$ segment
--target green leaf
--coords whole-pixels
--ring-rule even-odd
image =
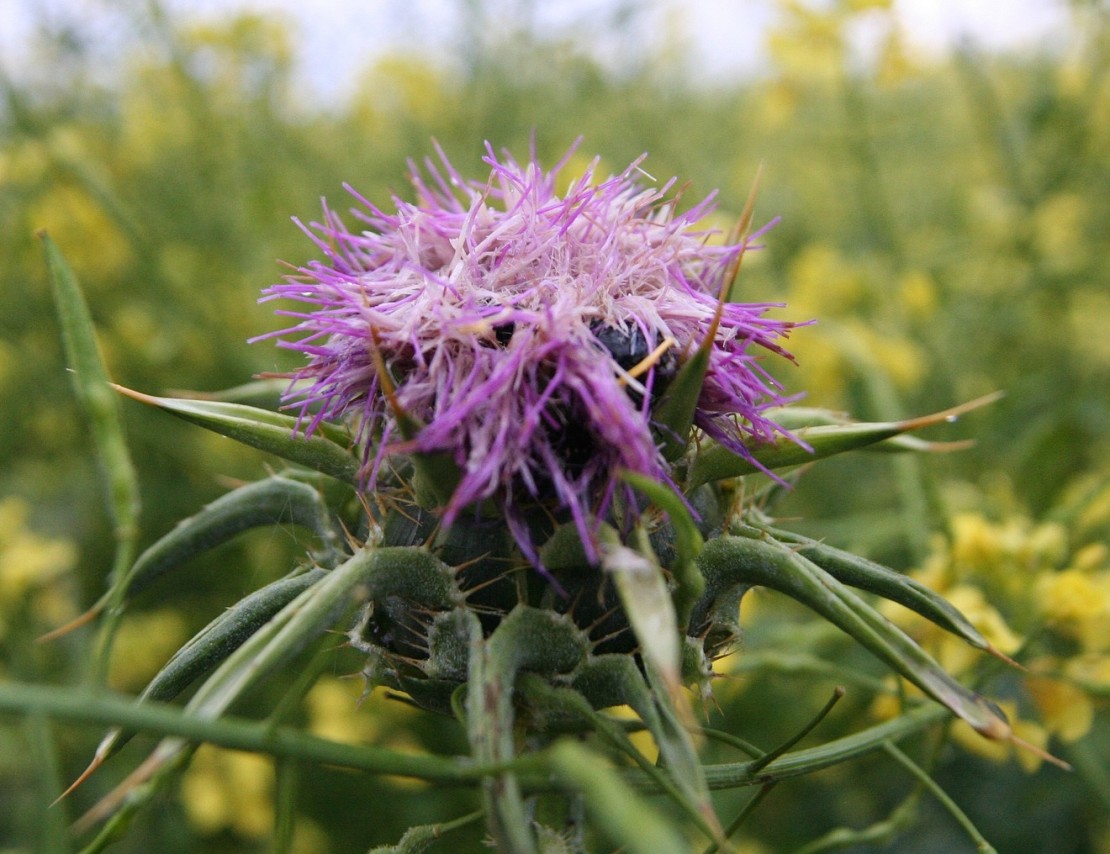
[[[741,243],[741,248],[726,272],[718,298],[717,310],[704,338],[695,351],[682,365],[660,403],[653,408],[652,419],[659,426],[658,433],[663,456],[669,462],[673,462],[683,455],[689,443],[698,402],[707,372],[724,305],[738,275],[745,252],[763,167],[761,163],[737,224],[727,238],[729,243]]]
[[[637,529],[639,549],[633,549],[620,543],[613,530],[602,530],[602,567],[613,579],[629,622],[637,639],[658,717],[654,721],[646,716],[643,720],[657,724],[651,728],[661,752],[680,788],[714,830],[719,831],[720,827],[712,808],[701,765],[690,732],[697,727],[689,699],[682,686],[681,655],[686,633],[679,628],[673,600],[668,590],[662,568],[658,565],[642,530]]]
[[[451,571],[425,550],[412,548],[370,548],[361,550],[300,593],[240,645],[198,689],[185,708],[195,720],[211,720],[221,716],[260,681],[287,664],[310,643],[335,626],[345,624],[356,605],[394,595],[413,598],[431,605],[452,603]],[[147,782],[177,761],[188,748],[187,742],[179,737],[162,740],[142,766],[97,806],[102,815],[124,803],[132,789]]]
[[[802,464],[895,439],[903,434],[928,426],[956,420],[961,414],[998,399],[1000,395],[993,394],[938,413],[897,422],[826,424],[798,429],[794,439],[785,436],[771,442],[754,445],[748,448],[752,459],[746,458],[716,443],[706,441],[691,464],[687,485],[688,490],[714,481]],[[888,450],[918,450],[917,444],[901,445],[888,445]],[[926,449],[938,447],[930,444]]]
[[[245,444],[352,484],[358,483],[360,464],[347,445],[340,443],[338,428],[327,426],[307,437],[298,433],[299,418],[241,404],[214,401],[159,397],[148,395],[119,386],[112,386],[120,392],[141,402],[161,409],[185,420]]]
[[[631,626],[639,644],[642,656],[659,674],[670,690],[676,690],[680,683],[681,643],[682,634],[679,629],[673,602],[662,569],[648,549],[634,549],[621,543],[612,530],[602,530],[601,566],[612,578]]]
[[[141,554],[123,582],[125,599],[132,599],[168,572],[246,531],[256,527],[281,524],[299,525],[316,533],[324,550],[319,556],[328,567],[341,557],[342,536],[333,523],[330,512],[316,489],[302,482],[279,476],[273,476],[236,489],[217,499],[193,516],[182,521]]]
[[[50,276],[54,301],[61,327],[63,343],[76,395],[88,419],[96,449],[107,481],[110,508],[115,526],[117,544],[132,543],[137,538],[140,504],[138,481],[127,448],[117,400],[110,390],[109,378],[101,357],[91,316],[78,282],[58,248],[45,232],[40,232]]]
[[[343,615],[357,604],[390,596],[412,598],[431,607],[453,605],[450,570],[428,552],[414,548],[367,548],[361,550],[300,594],[232,655],[211,678],[203,684],[187,707],[206,717],[218,716],[262,678],[284,664],[323,632],[342,622]]]
[[[688,626],[690,615],[694,605],[704,592],[705,582],[695,563],[696,558],[705,543],[683,499],[667,485],[633,472],[625,471],[620,475],[624,480],[666,512],[675,532],[676,542],[676,556],[671,571],[675,581],[674,605],[679,625],[684,628]]]
[[[518,604],[501,622],[488,638],[483,638],[477,619],[471,611],[471,640],[466,708],[467,731],[473,758],[482,763],[507,763],[516,756],[514,696],[517,675],[524,670],[550,675],[570,672],[586,655],[588,644],[586,637],[566,616]],[[502,849],[524,854],[538,850],[525,809],[519,781],[514,773],[506,772],[484,781],[483,792],[491,834]]]
[[[570,790],[581,794],[587,812],[611,846],[635,854],[665,854],[690,851],[689,843],[664,816],[630,787],[614,769],[599,756],[573,741],[561,740],[550,749],[548,757],[555,778]]]
[[[709,341],[701,346],[684,362],[668,387],[665,395],[652,411],[652,420],[657,426],[658,438],[664,458],[670,462],[677,460],[685,451],[688,444],[698,401],[709,365],[711,347]]]
[[[771,540],[725,536],[709,541],[698,560],[712,595],[719,595],[738,585],[759,585],[780,591],[806,605],[843,630],[929,696],[949,709],[986,737],[1007,740],[1012,735],[1009,726],[993,704],[960,684],[942,668],[915,642],[825,571],[795,551],[791,546]]]
[[[210,623],[175,653],[141,693],[137,703],[160,702],[172,700],[199,677],[226,658],[287,604],[326,575],[324,570],[317,569],[278,580],[245,597]],[[98,746],[89,771],[93,770],[121,748],[135,733],[118,728],[107,734]]]
[[[139,534],[140,497],[138,481],[127,447],[117,400],[111,392],[107,373],[101,357],[91,316],[77,280],[57,247],[44,232],[40,232],[50,276],[54,301],[61,327],[64,348],[71,367],[74,390],[88,420],[108,492],[109,508],[114,524],[115,550],[107,600],[115,604],[121,599],[123,579],[133,561]],[[107,675],[118,610],[113,608],[101,627],[90,677],[92,681],[103,682]]]
[[[902,605],[961,638],[976,648],[999,654],[958,609],[936,592],[906,575],[867,559],[800,535],[769,528],[742,526],[733,532],[757,539],[768,535],[779,541],[795,547],[797,552],[845,584],[861,589]]]

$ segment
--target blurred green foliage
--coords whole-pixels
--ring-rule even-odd
[[[1110,473],[1110,123],[1110,18],[1102,4],[1073,2],[1069,39],[1049,54],[987,55],[966,44],[940,60],[918,58],[885,3],[784,3],[768,42],[773,67],[761,78],[708,85],[663,56],[639,55],[615,69],[596,60],[586,30],[553,38],[527,27],[466,27],[448,55],[389,54],[369,65],[349,102],[319,109],[294,96],[294,33],[265,17],[244,16],[201,27],[172,20],[152,6],[131,21],[143,44],[120,58],[118,83],[103,85],[77,39],[45,39],[36,83],[0,82],[0,495],[23,504],[5,504],[0,537],[30,543],[8,565],[47,566],[36,585],[62,584],[45,603],[5,581],[0,676],[67,683],[83,678],[92,637],[81,631],[45,648],[31,639],[100,595],[113,547],[86,430],[67,381],[35,229],[47,228],[82,279],[114,380],[144,391],[221,389],[294,364],[272,345],[244,343],[279,323],[256,300],[259,290],[313,250],[288,217],[315,218],[322,193],[343,211],[345,181],[377,201],[400,187],[406,157],[423,158],[437,138],[464,174],[476,174],[484,139],[523,155],[533,134],[541,158],[551,164],[582,134],[584,158],[596,152],[615,170],[646,150],[651,174],[691,180],[690,199],[720,187],[721,226],[738,216],[760,161],[766,165],[757,218],[783,217],[741,275],[738,298],[787,302],[786,316],[820,320],[793,338],[800,367],[780,380],[812,403],[879,420],[935,410],[998,388],[1008,396],[961,427],[977,446],[947,458],[835,461],[804,478],[784,505],[806,531],[910,569],[958,537],[949,520],[969,511],[998,526],[1013,518],[1058,521],[1072,552],[1107,535],[1106,521],[1080,524],[1075,495],[1100,493]],[[936,774],[1000,850],[1073,852],[1108,850],[1110,728],[1102,705],[1085,736],[1063,750],[1079,770],[1065,779],[953,752]],[[155,659],[120,662],[113,677],[118,688],[135,692],[176,645],[237,597],[280,574],[300,549],[291,532],[252,535],[146,595],[131,631],[158,643],[125,643]],[[124,412],[144,495],[144,543],[225,490],[226,480],[257,478],[267,460],[224,440],[129,404]],[[418,790],[311,768],[300,781],[298,851],[350,851],[397,840],[409,824],[446,819],[474,806],[469,793]],[[746,851],[786,851],[841,825],[863,827],[886,818],[910,784],[878,758],[779,787],[750,819]],[[834,685],[831,677],[770,666],[723,685],[719,700],[750,740],[773,745],[801,726]],[[168,802],[146,817],[120,850],[264,851],[268,817],[185,798],[189,810]],[[16,806],[0,818],[0,850],[20,850],[48,830],[36,768],[19,758],[38,730],[30,726],[0,729],[0,802]],[[372,741],[386,735],[429,751],[461,749],[453,723],[397,713],[377,698],[357,713],[351,693],[310,713]],[[820,656],[847,655],[837,638],[785,607],[752,620],[745,651],[781,651],[784,637]],[[958,831],[924,799],[919,829],[897,851],[958,850]],[[97,734],[58,728],[56,781],[77,776]],[[847,32],[859,15],[876,17],[882,37],[874,58],[861,65],[849,50]],[[124,772],[108,767],[70,802],[75,815]],[[848,731],[867,707],[868,698],[847,702],[828,726]],[[235,777],[209,756],[190,773]],[[720,798],[723,816],[738,810],[738,794]],[[1110,675],[1090,683],[1110,695]],[[182,792],[206,788],[187,776]],[[1017,559],[999,571],[1022,573]]]

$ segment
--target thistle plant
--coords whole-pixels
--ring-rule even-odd
[[[874,597],[897,602],[973,648],[1000,655],[960,612],[922,584],[876,563],[779,528],[772,505],[798,467],[857,448],[909,453],[943,448],[904,434],[958,416],[966,407],[898,423],[855,423],[786,398],[773,375],[791,365],[786,339],[805,322],[776,319],[773,304],[730,301],[745,254],[757,248],[765,229],[752,230],[752,200],[727,236],[704,229],[714,197],[686,206],[673,181],[657,186],[636,161],[612,178],[597,175],[598,161],[567,182],[531,157],[523,164],[487,148],[485,180],[467,181],[441,153],[410,171],[416,199],[379,206],[348,188],[356,206],[346,215],[326,207],[321,222],[303,226],[319,256],[263,292],[290,325],[261,337],[304,355],[300,368],[262,381],[282,384],[283,406],[276,412],[240,403],[242,390],[196,400],[124,394],[283,459],[286,467],[214,501],[131,561],[132,523],[120,526],[121,553],[109,590],[87,616],[101,616],[103,656],[128,601],[197,555],[252,527],[293,523],[314,533],[314,547],[293,571],[234,604],[175,654],[130,710],[112,706],[118,725],[103,739],[88,773],[105,763],[138,728],[167,734],[148,760],[81,822],[84,829],[108,817],[101,844],[205,741],[481,789],[482,813],[444,826],[482,819],[497,850],[595,850],[601,842],[630,851],[684,851],[696,844],[727,848],[736,824],[719,821],[710,790],[759,784],[761,795],[773,784],[883,747],[920,772],[894,742],[954,715],[988,739],[1012,738],[999,708],[953,678],[872,604]],[[845,632],[928,698],[853,736],[810,749],[750,750],[748,760],[703,766],[698,706],[712,701],[715,661],[738,646],[740,600],[757,586],[780,591]],[[470,745],[470,757],[407,756],[263,731],[223,719],[236,703],[314,644],[333,646],[336,631],[364,657],[363,678],[432,713],[456,717]],[[56,247],[46,245],[80,388],[99,424],[98,443],[115,478],[117,515],[133,519],[130,475],[80,294]],[[649,762],[608,708],[627,705],[658,746],[659,762]],[[193,688],[182,715],[154,726],[143,710],[156,709]],[[414,828],[393,850],[416,850],[443,828]],[[664,818],[643,801],[650,792],[673,800],[678,818]],[[309,667],[289,691],[294,705],[312,684]]]

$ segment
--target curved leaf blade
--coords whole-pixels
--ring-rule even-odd
[[[705,581],[694,562],[704,543],[703,539],[683,498],[667,485],[635,472],[625,471],[621,475],[622,479],[649,499],[666,513],[674,529],[676,541],[676,554],[674,566],[670,567],[676,585],[673,596],[675,609],[680,627],[688,626],[692,609],[704,591]]]
[[[900,604],[962,639],[975,648],[994,653],[994,648],[960,611],[942,596],[911,577],[870,560],[810,538],[779,530],[745,526],[734,532],[755,539],[768,535],[795,548],[797,552],[843,583]]]
[[[199,677],[228,657],[263,625],[291,601],[326,575],[324,570],[317,569],[273,582],[241,600],[211,622],[173,655],[138,697],[137,702],[165,702],[173,699]],[[108,733],[98,746],[90,769],[94,769],[119,750],[133,736],[133,732],[117,727]]]
[[[101,356],[91,315],[77,279],[55,243],[43,231],[38,234],[43,243],[56,311],[59,319],[66,358],[70,365],[74,391],[88,419],[96,450],[101,461],[109,495],[109,504],[116,530],[117,542],[133,541],[137,536],[140,502],[137,476],[128,452],[118,405],[110,390],[109,378]]]
[[[113,384],[116,390],[140,402],[156,407],[185,420],[255,448],[352,484],[359,481],[359,463],[352,451],[328,436],[336,436],[336,428],[325,429],[308,436],[299,433],[299,418],[241,404],[207,400],[193,400],[152,396]]]
[[[744,584],[765,586],[777,590],[806,605],[850,635],[877,657],[985,736],[997,739],[1011,738],[1010,727],[993,704],[956,681],[910,638],[832,576],[785,544],[770,540],[758,540],[741,537],[723,536],[708,543],[699,558],[699,564],[706,575],[710,591],[721,593],[734,586]]]
[[[253,528],[278,524],[294,524],[315,532],[325,552],[320,557],[330,564],[340,556],[342,539],[331,520],[327,506],[314,488],[302,482],[279,476],[274,476],[238,488],[213,501],[196,514],[178,523],[172,530],[149,547],[138,558],[123,582],[125,599],[134,598],[173,569]]]
[[[796,430],[793,435],[750,447],[750,460],[716,443],[706,442],[691,464],[687,488],[692,489],[705,483],[812,462],[842,453],[892,441],[906,433],[943,422],[955,420],[964,413],[997,400],[1000,394],[995,393],[947,410],[916,418],[895,422],[861,422],[838,424],[821,424]],[[888,450],[919,450],[915,443],[903,448],[892,442]]]
[[[637,854],[689,851],[687,840],[649,804],[604,760],[584,747],[569,740],[562,740],[551,748],[548,758],[554,777],[569,789],[580,793],[588,812],[611,846]]]

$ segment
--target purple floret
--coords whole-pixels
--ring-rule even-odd
[[[359,228],[353,231],[325,205],[324,221],[304,229],[324,256],[266,291],[263,300],[286,298],[305,304],[302,311],[279,310],[296,324],[265,337],[284,336],[278,345],[305,353],[308,364],[293,373],[286,403],[300,409],[306,435],[323,421],[354,420],[364,452],[364,487],[373,491],[384,459],[394,453],[448,453],[460,468],[461,478],[443,513],[447,526],[466,508],[490,499],[499,507],[524,554],[539,565],[525,517],[538,506],[570,515],[590,556],[596,556],[596,525],[610,512],[622,468],[668,482],[671,469],[660,453],[650,410],[680,364],[709,334],[728,270],[747,244],[711,245],[695,224],[713,209],[713,195],[681,214],[666,197],[674,182],[654,188],[638,184],[640,158],[619,175],[595,182],[596,161],[561,195],[555,191],[555,177],[568,158],[546,173],[534,159],[521,165],[487,147],[488,180],[481,184],[461,178],[441,152],[421,170],[410,164],[418,201],[392,200],[395,212],[387,213],[353,191]],[[765,317],[774,304],[725,304],[694,421],[703,432],[747,457],[747,445],[788,434],[761,413],[786,401],[755,359],[759,349],[790,358],[777,342],[796,324]],[[675,343],[649,367],[632,378],[629,364],[670,339]],[[394,406],[424,426],[407,440],[401,435]],[[392,403],[381,382],[383,365],[395,390]]]

